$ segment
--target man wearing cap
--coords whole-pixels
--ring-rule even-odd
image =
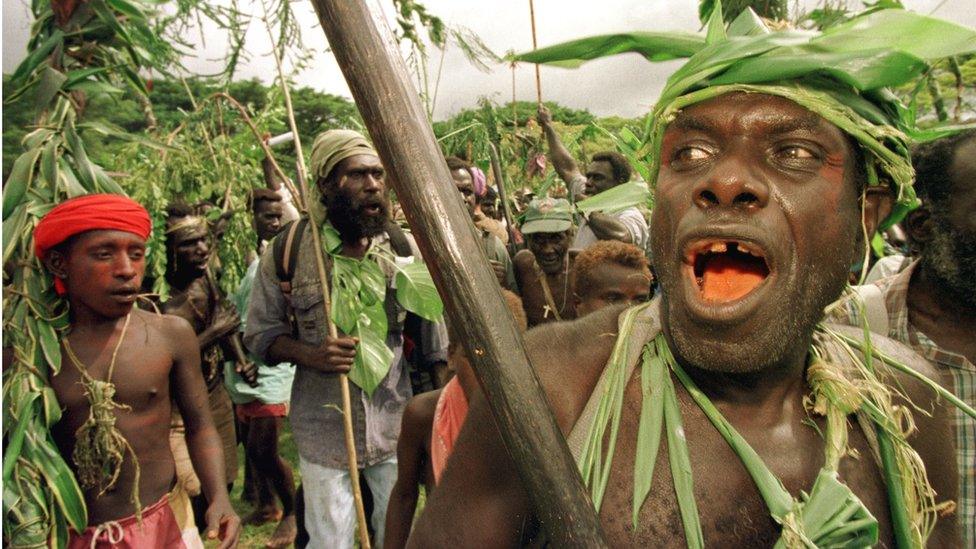
[[[152,314],[135,307],[145,269],[145,244],[151,229],[150,216],[138,203],[119,195],[88,195],[60,203],[40,221],[34,235],[35,250],[53,276],[57,293],[69,302],[70,326],[61,341],[64,360],[61,370],[49,380],[64,414],[51,430],[62,454],[68,458],[85,496],[90,527],[83,532],[70,531],[68,548],[123,544],[128,547],[202,547],[186,495],[175,482],[174,460],[167,440],[172,401],[185,419],[190,455],[210,505],[206,511],[207,538],[221,537],[221,548],[236,545],[240,522],[229,503],[220,441],[211,418],[196,345],[193,329],[180,317]]]
[[[906,108],[884,86],[901,84],[926,72],[926,59],[973,50],[975,31],[901,10],[876,10],[821,32],[773,30],[748,9],[726,28],[717,1],[705,36],[671,33],[633,33],[585,39],[517,57],[535,62],[576,60],[636,50],[654,60],[691,57],[667,82],[649,119],[649,166],[656,187],[652,245],[662,295],[649,303],[629,308],[608,307],[569,323],[552,323],[527,335],[526,349],[593,503],[607,546],[768,547],[960,547],[954,501],[958,493],[948,394],[930,381],[936,369],[904,345],[854,327],[823,324],[824,309],[844,291],[850,266],[861,258],[877,225],[912,204],[912,173],[905,132],[917,134]],[[483,400],[474,399],[442,480],[416,525],[411,547],[506,547],[574,526],[533,521],[548,503],[528,493]],[[876,78],[891,59],[880,59],[879,50],[913,59],[903,71]],[[818,56],[832,59],[830,73],[805,59]]]
[[[519,251],[514,259],[516,281],[521,289],[523,302],[529,327],[544,323],[575,318],[574,308],[571,297],[573,291],[569,286],[570,257],[568,252],[573,233],[571,205],[564,199],[544,198],[531,201],[527,208],[521,230],[525,237],[528,248]]]
[[[354,378],[360,339],[342,333],[336,338],[329,337],[312,235],[302,235],[291,282],[285,286],[277,275],[273,244],[262,255],[249,302],[245,341],[250,350],[267,364],[289,362],[297,366],[292,389],[290,419],[299,454],[305,505],[304,521],[313,547],[352,547],[356,522],[344,437],[340,373],[349,373],[357,464],[370,487],[374,500],[373,527],[377,537],[375,545],[382,546],[386,510],[397,469],[395,454],[401,416],[412,391],[404,364],[402,331],[406,310],[396,299],[394,253],[388,230],[390,208],[384,168],[375,150],[363,136],[351,130],[331,130],[318,135],[312,147],[310,170],[328,222],[305,231],[320,230],[327,273],[333,281],[354,271],[383,277],[383,287],[378,289],[371,278],[344,279],[368,293],[369,322],[385,322],[390,361],[380,365],[372,384]],[[423,321],[420,353],[427,364],[446,362],[447,337],[442,324]],[[364,304],[344,302],[339,286],[331,285],[333,311]],[[414,258],[421,258],[415,244],[407,235]],[[335,272],[340,261],[344,272]],[[286,227],[278,238],[289,233]]]
[[[631,168],[625,157],[615,151],[606,151],[595,154],[586,168],[586,174],[582,173],[573,157],[562,143],[552,124],[552,116],[545,106],[540,105],[537,118],[545,133],[554,167],[576,201],[591,197],[629,181],[631,177]],[[644,214],[636,207],[629,207],[618,212],[611,213],[593,212],[589,214],[579,228],[571,247],[575,250],[582,250],[600,240],[615,240],[634,244],[644,251],[648,244],[648,225]]]

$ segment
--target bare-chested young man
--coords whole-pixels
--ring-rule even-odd
[[[887,486],[875,449],[874,424],[849,417],[847,447],[834,464],[828,464],[822,433],[837,432],[804,404],[812,392],[807,376],[815,330],[825,307],[842,293],[849,267],[861,252],[862,208],[868,231],[886,214],[887,191],[878,186],[864,192],[864,149],[835,125],[783,96],[732,91],[687,106],[668,119],[661,147],[652,229],[655,264],[663,297],[628,313],[638,315],[618,341],[620,308],[608,308],[572,323],[558,323],[531,331],[526,345],[558,422],[579,459],[603,391],[597,387],[616,343],[627,349],[626,364],[637,371],[623,376],[620,424],[599,513],[609,546],[686,546],[686,531],[696,532],[686,505],[697,501],[698,532],[707,547],[771,547],[782,535],[796,540],[804,528],[792,511],[780,518],[791,526],[782,529],[743,463],[697,398],[704,398],[745,441],[793,499],[810,490],[827,465],[837,468],[832,476],[853,493],[877,521],[880,544],[892,547],[894,534],[888,490],[903,490],[902,484]],[[410,542],[413,547],[469,546],[476,547],[513,546],[531,532],[532,505],[483,401],[474,402],[440,486],[429,501]],[[938,502],[956,499],[955,460],[946,410],[926,388],[909,376],[891,373],[889,379],[926,413],[913,413],[917,428],[906,440],[918,453]],[[638,429],[644,395],[659,391],[672,394],[684,437],[667,437],[642,467],[655,466],[652,481],[633,518]],[[872,344],[931,377],[933,368],[900,345],[876,336]],[[941,516],[928,541],[934,548],[959,546],[954,515]],[[648,361],[641,362],[641,349],[667,363],[654,392],[641,387]],[[693,478],[688,490],[673,480],[672,454],[683,446],[691,463],[676,470]],[[843,353],[824,350],[826,359],[846,369],[849,359]],[[894,470],[895,476],[927,484],[915,474]],[[842,525],[859,532],[863,523]],[[661,401],[648,396],[650,407]],[[785,510],[800,508],[795,500]]]
[[[544,323],[571,319],[575,318],[570,281],[571,260],[569,249],[573,236],[572,211],[569,203],[564,199],[547,198],[532,200],[527,206],[521,230],[526,240],[527,248],[519,251],[514,258],[515,277],[521,292],[529,328]]]
[[[193,330],[182,318],[146,312],[134,307],[145,268],[145,243],[151,228],[149,216],[140,205],[124,197],[113,195],[92,195],[63,202],[39,223],[35,236],[36,248],[70,306],[70,330],[62,342],[65,365],[50,381],[65,412],[52,432],[63,455],[70,458],[84,491],[90,528],[82,533],[72,532],[69,547],[121,546],[128,547],[201,547],[186,496],[176,485],[174,460],[167,440],[172,398],[184,418],[190,455],[210,505],[206,511],[207,538],[221,537],[221,547],[236,546],[240,523],[229,502],[223,468],[223,452],[209,412]],[[90,458],[90,450],[79,444],[75,434],[90,421],[90,414],[113,416],[115,426],[127,444],[117,480],[113,484],[102,469],[78,465],[76,450]],[[111,407],[93,406],[86,391],[106,383],[114,387]],[[138,521],[133,489],[136,481],[142,523]]]

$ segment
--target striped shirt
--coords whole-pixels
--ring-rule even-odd
[[[910,278],[918,265],[917,261],[896,275],[876,281],[875,285],[881,289],[888,316],[888,337],[906,344],[932,363],[940,372],[942,385],[953,390],[957,397],[971,406],[976,407],[976,366],[965,357],[942,348],[910,323],[907,300]],[[959,469],[959,497],[957,512],[964,547],[976,547],[976,421],[955,407],[953,422],[956,435],[957,460]],[[843,307],[837,308],[831,316],[833,320],[856,326],[860,326],[860,316],[853,300],[849,300]]]

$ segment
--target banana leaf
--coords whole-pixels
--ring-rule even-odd
[[[595,212],[615,213],[630,207],[648,204],[651,198],[651,193],[646,183],[634,181],[619,185],[576,203],[577,210],[584,214]]]
[[[687,32],[633,32],[597,36],[570,41],[518,55],[510,56],[510,60],[523,61],[534,63],[543,63],[565,68],[575,68],[592,59],[623,53],[638,53],[650,61],[657,62],[689,57],[702,49],[705,45],[705,40],[701,37]]]
[[[397,301],[408,310],[430,321],[438,321],[442,319],[444,306],[440,298],[429,271],[423,263],[415,262],[399,268],[396,278]]]
[[[376,388],[389,371],[395,354],[386,344],[387,322],[386,313],[381,302],[379,307],[368,307],[358,316],[355,329],[350,335],[359,339],[354,364],[348,375],[350,380],[363,390],[367,395],[371,397]]]

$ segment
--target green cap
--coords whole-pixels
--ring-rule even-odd
[[[363,154],[379,156],[364,136],[358,132],[351,130],[339,129],[324,132],[318,135],[313,143],[309,167],[313,183],[317,178],[326,178],[339,162],[352,156]]]
[[[544,232],[552,233],[566,231],[572,227],[572,210],[568,201],[564,199],[554,199],[548,197],[531,201],[527,208],[521,230],[522,234],[528,234]]]

